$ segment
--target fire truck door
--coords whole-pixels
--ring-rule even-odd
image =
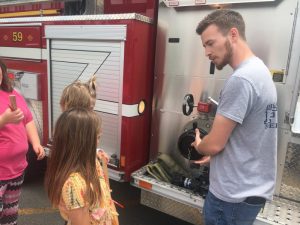
[[[61,111],[59,103],[60,97],[65,86],[76,80],[87,81],[92,75],[96,74],[97,90],[97,98],[94,110],[98,112],[102,118],[102,123],[103,133],[99,147],[104,149],[110,155],[115,154],[120,156],[120,140],[121,120],[120,109],[122,105],[122,82],[124,54],[124,41],[126,33],[126,26],[114,25],[110,26],[106,25],[78,26],[64,26],[47,26],[45,29],[49,52],[49,59],[50,89],[49,98],[51,102],[51,120],[50,124],[53,126]],[[107,30],[111,31],[111,37],[107,36]],[[105,41],[103,36],[106,34]],[[102,31],[106,28],[106,32]]]

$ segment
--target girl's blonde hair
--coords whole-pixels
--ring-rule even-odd
[[[96,77],[94,74],[85,84],[88,89],[88,90],[90,94],[90,99],[91,97],[90,102],[91,100],[90,104],[92,105],[90,105],[92,109],[94,108],[96,101]]]
[[[90,93],[90,95],[91,97],[96,99],[96,75],[93,75],[87,82],[86,84]]]
[[[77,172],[82,176],[86,183],[86,192],[84,197],[89,205],[91,206],[97,203],[101,195],[99,179],[96,170],[96,157],[97,139],[101,131],[101,118],[92,110],[80,108],[71,108],[61,114],[56,123],[54,133],[53,144],[47,167],[45,183],[46,190],[51,203],[55,206],[58,206],[61,199],[62,189],[65,182],[67,180],[71,173]]]
[[[88,109],[90,109],[94,107],[96,99],[96,76],[94,75],[85,83],[78,81],[78,80],[70,84],[66,87],[64,88],[60,101],[60,105],[62,109],[62,111],[64,111],[73,107],[80,107]]]
[[[91,104],[91,99],[89,91],[84,83],[83,83],[79,81],[75,81],[64,88],[60,101],[60,106],[61,104],[62,111],[75,107],[80,107],[89,109]]]

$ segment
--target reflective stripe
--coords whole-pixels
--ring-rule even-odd
[[[59,14],[59,10],[55,9],[50,9],[46,10],[40,10],[30,11],[18,12],[8,13],[4,13],[0,14],[0,18],[4,18],[17,17],[36,16],[49,15],[55,15]]]

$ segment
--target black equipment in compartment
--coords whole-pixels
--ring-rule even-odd
[[[198,153],[198,151],[192,146],[191,145],[195,140],[195,130],[197,127],[197,123],[193,123],[193,129],[188,130],[181,134],[178,140],[178,147],[181,154],[181,155],[187,159],[192,160],[198,160],[202,158],[203,156],[202,154]],[[207,135],[207,133],[204,129],[200,128],[198,128],[200,132],[200,137],[202,138]]]

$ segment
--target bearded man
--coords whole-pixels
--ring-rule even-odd
[[[274,192],[276,176],[277,146],[277,98],[276,89],[269,71],[263,61],[254,55],[246,41],[245,32],[245,24],[241,15],[236,11],[221,9],[213,12],[206,16],[199,24],[196,31],[201,37],[206,56],[214,63],[219,70],[228,65],[233,68],[233,73],[226,82],[220,94],[220,99],[216,114],[211,131],[201,140],[197,128],[195,140],[192,144],[200,153],[206,155],[202,160],[197,162],[198,164],[210,163],[210,183],[209,192],[205,200],[203,213],[206,225],[249,225],[253,224],[257,215],[267,200],[271,200]]]

